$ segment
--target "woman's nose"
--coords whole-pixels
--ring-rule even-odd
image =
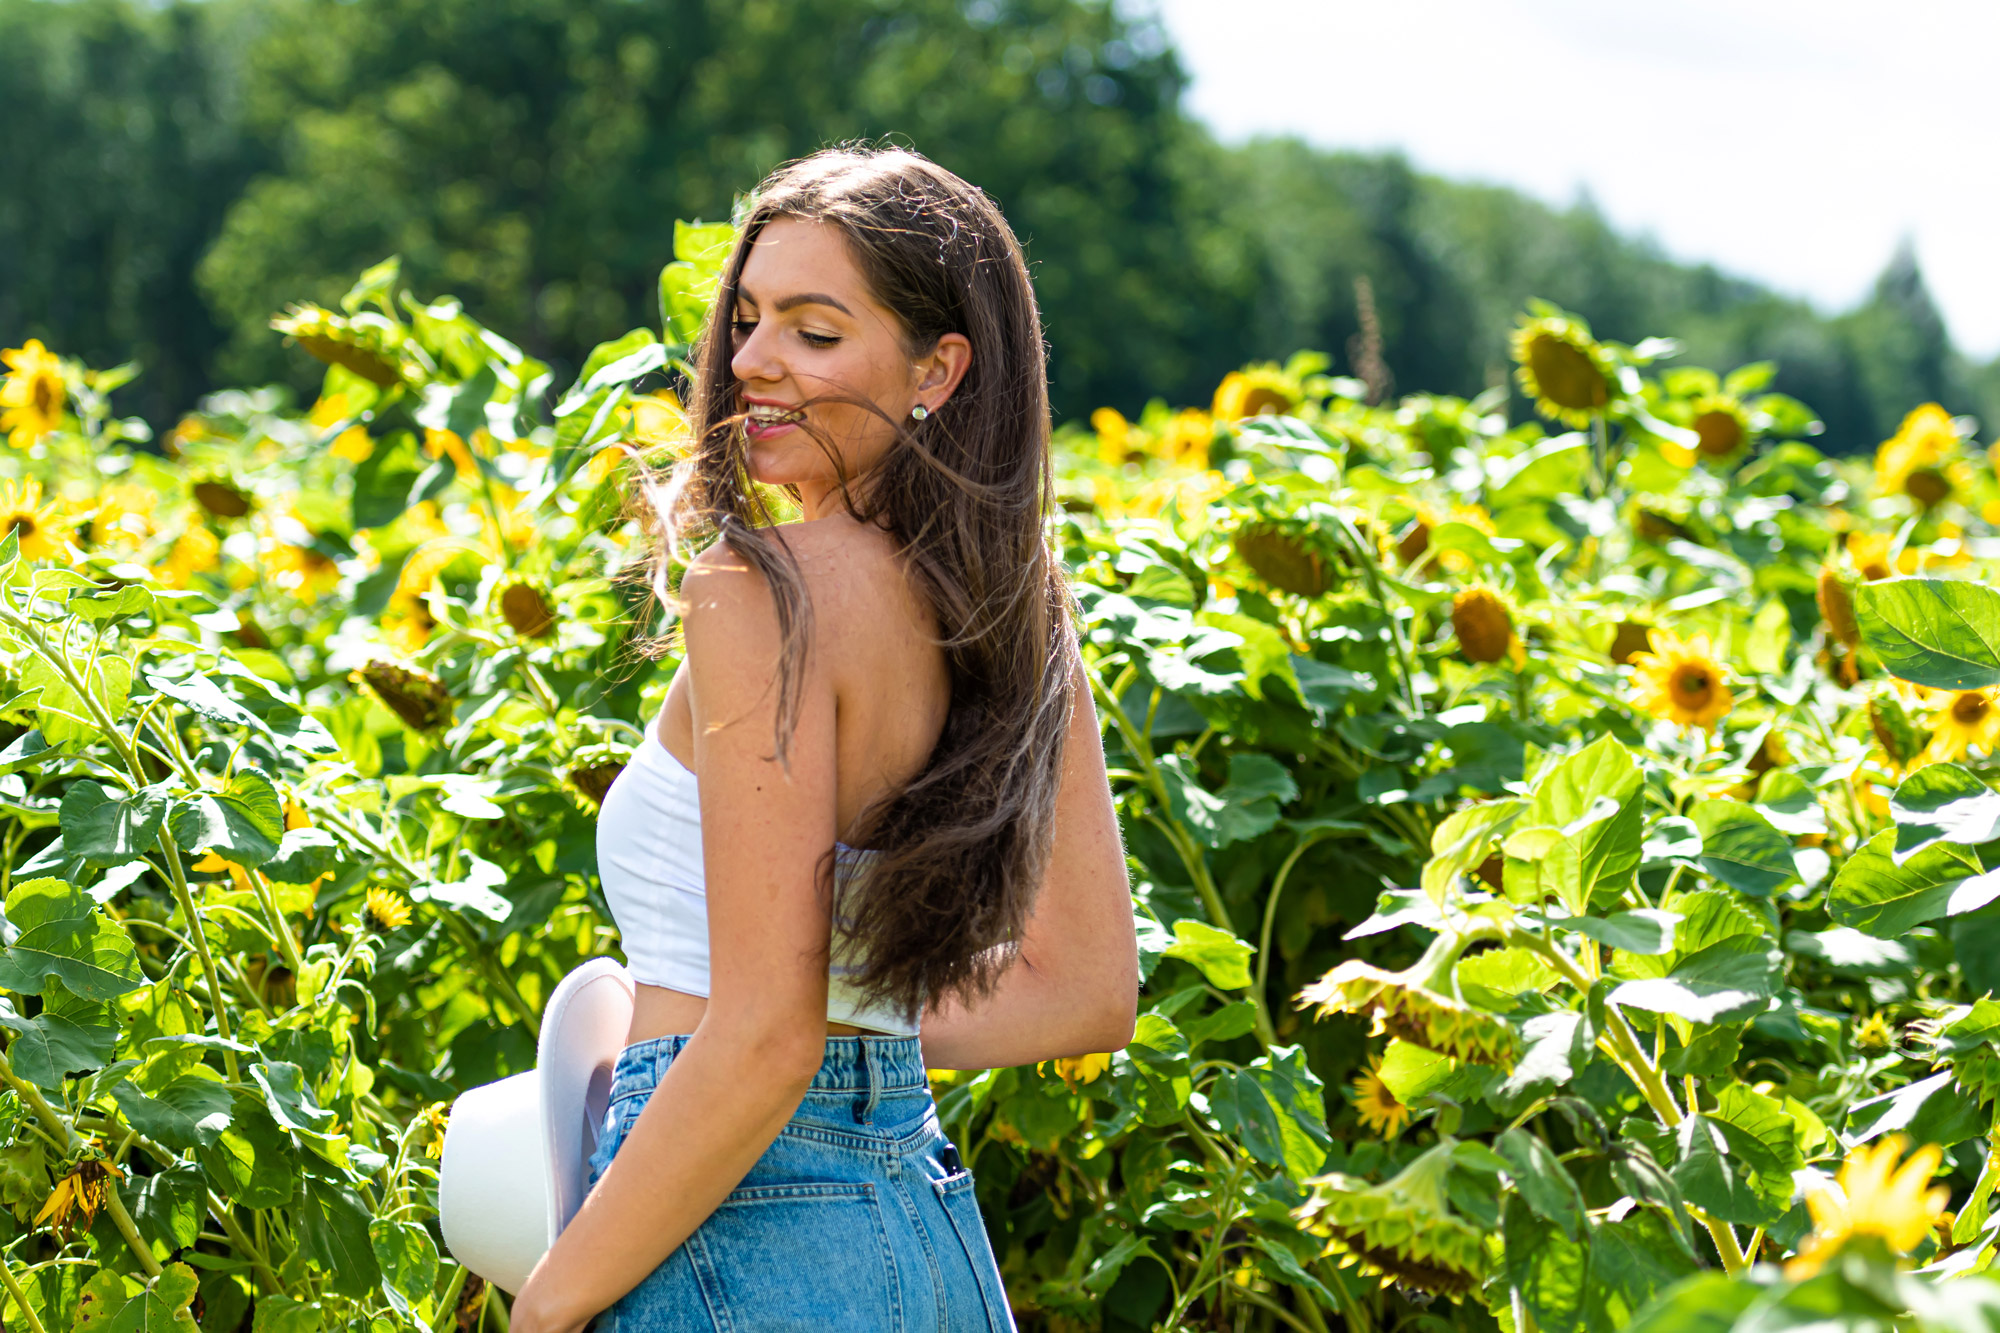
[[[731,370],[736,379],[742,382],[773,381],[783,378],[784,372],[772,337],[766,334],[766,321],[760,320],[732,355]]]

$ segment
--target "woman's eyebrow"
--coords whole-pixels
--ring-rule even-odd
[[[847,306],[832,296],[822,293],[799,293],[782,298],[775,303],[775,310],[781,313],[801,305],[814,304],[829,306],[851,316],[852,312]]]

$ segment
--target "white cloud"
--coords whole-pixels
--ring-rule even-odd
[[[1644,6],[1585,0],[1155,0],[1193,81],[1187,105],[1226,140],[1289,132],[1329,148],[1401,149],[1422,169],[1513,186],[1560,205],[1584,189],[1621,230],[1651,234],[1676,258],[1714,263],[1834,310],[1861,300],[1902,236],[1913,238],[1928,281],[1961,348],[1983,357],[2000,353],[2000,256],[1989,220],[2000,215],[2000,110],[1988,71],[2000,42],[2000,6],[1957,0],[1921,0],[1895,7],[1850,0],[1688,0]]]

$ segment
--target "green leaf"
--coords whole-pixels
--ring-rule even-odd
[[[368,1228],[371,1245],[382,1274],[382,1289],[401,1314],[408,1316],[431,1300],[439,1264],[437,1250],[427,1231],[416,1223],[377,1218],[371,1221]]]
[[[130,1210],[143,1236],[169,1250],[194,1246],[199,1236],[201,1222],[207,1216],[206,1189],[200,1169],[192,1163],[178,1163],[134,1183],[128,1198]]]
[[[128,1123],[147,1137],[181,1151],[212,1145],[230,1125],[233,1096],[219,1081],[190,1074],[174,1080],[149,1097],[128,1081],[121,1081],[112,1092]]]
[[[1568,1010],[1530,1017],[1523,1025],[1524,1051],[1513,1069],[1491,1095],[1498,1107],[1511,1114],[1517,1114],[1532,1101],[1566,1085],[1590,1059],[1592,1038],[1583,1015]]]
[[[1783,954],[1761,936],[1737,936],[1717,942],[1677,963],[1666,976],[1625,981],[1610,992],[1608,1001],[1621,1006],[1677,1016],[1691,1022],[1710,1023],[1745,1019],[1763,1010],[1776,992],[1784,963]]]
[[[1632,1210],[1622,1218],[1599,1227],[1593,1241],[1592,1268],[1595,1325],[1603,1333],[1623,1333],[1637,1314],[1649,1308],[1657,1298],[1700,1270],[1696,1259],[1669,1220],[1653,1208],[1640,1207]]]
[[[298,1065],[287,1062],[260,1062],[250,1066],[251,1077],[264,1092],[265,1105],[278,1124],[286,1128],[310,1134],[320,1133],[334,1119],[334,1112],[316,1105],[302,1070]]]
[[[1698,803],[1692,816],[1704,842],[1698,862],[1706,873],[1738,890],[1756,897],[1768,897],[1795,877],[1789,840],[1746,803],[1723,799],[1712,799]]]
[[[270,781],[257,772],[239,772],[221,792],[205,792],[176,800],[168,822],[176,841],[189,850],[206,850],[246,868],[260,865],[277,855],[285,829],[281,803]]]
[[[1676,1077],[1714,1078],[1727,1075],[1741,1055],[1741,1029],[1733,1025],[1696,1025],[1696,1030],[1690,1041],[1669,1050],[1663,1063],[1667,1072]]]
[[[1981,874],[1981,865],[1973,851],[1950,842],[1934,843],[1898,864],[1893,856],[1898,831],[1887,829],[1870,840],[1844,864],[1828,890],[1827,911],[1834,921],[1885,939],[1898,939],[1913,927],[1941,916],[1973,910],[2000,895],[2000,879]]]
[[[306,1176],[295,1213],[302,1247],[328,1274],[328,1285],[333,1292],[362,1300],[371,1294],[381,1280],[381,1270],[375,1255],[370,1230],[371,1214],[358,1196],[348,1187],[314,1176]]]
[[[147,984],[133,945],[123,928],[106,916],[86,894],[59,879],[41,878],[18,884],[5,898],[6,917],[20,932],[0,960],[0,986],[18,993],[39,994],[51,978],[78,997],[95,1001],[111,1001]]]
[[[1331,1141],[1320,1112],[1320,1081],[1306,1069],[1301,1047],[1277,1048],[1245,1069],[1223,1068],[1209,1092],[1210,1109],[1221,1129],[1238,1139],[1254,1157],[1298,1182],[1321,1170]]]
[[[1854,591],[1854,604],[1863,639],[1893,676],[1937,689],[1972,690],[2000,684],[2000,593],[1972,582],[1917,578],[1898,578],[1861,584]]]
[[[1986,1132],[1989,1118],[1981,1114],[1977,1100],[1956,1084],[1949,1070],[1849,1106],[1846,1131],[1854,1142],[1865,1142],[1885,1133],[1904,1132],[1916,1143],[1934,1143],[1947,1148]]]
[[[1584,1199],[1575,1182],[1545,1142],[1524,1129],[1516,1127],[1503,1132],[1494,1144],[1495,1148],[1508,1163],[1509,1172],[1521,1197],[1541,1217],[1555,1224],[1566,1241],[1574,1241],[1587,1230]]]
[[[1622,1333],[1728,1333],[1737,1326],[1739,1317],[1763,1296],[1764,1289],[1751,1283],[1733,1279],[1721,1272],[1705,1272],[1678,1286],[1656,1303],[1645,1309],[1636,1323],[1626,1326]]]
[[[1674,947],[1676,926],[1683,919],[1678,912],[1643,908],[1614,914],[1603,918],[1588,916],[1554,919],[1547,923],[1556,929],[1576,932],[1626,953],[1656,956],[1666,954]]]
[[[1522,1196],[1514,1195],[1505,1200],[1502,1227],[1504,1276],[1507,1287],[1516,1293],[1542,1333],[1594,1333],[1589,1316],[1591,1300],[1591,1252],[1589,1235],[1569,1239],[1556,1224],[1540,1215]]]
[[[317,1301],[307,1303],[276,1292],[258,1295],[254,1308],[251,1333],[318,1333],[323,1326],[324,1312]]]
[[[1472,871],[1490,855],[1494,840],[1520,816],[1527,803],[1517,799],[1504,799],[1473,804],[1451,814],[1433,831],[1431,842],[1432,856],[1423,869],[1421,882],[1423,890],[1435,902],[1441,904],[1459,877]]]
[[[1616,897],[1631,886],[1640,863],[1643,840],[1643,814],[1639,797],[1641,775],[1624,748],[1608,734],[1585,749],[1564,759],[1543,779],[1515,829],[1550,828],[1560,834],[1539,848],[1535,878],[1542,893],[1555,893],[1576,917],[1585,915],[1594,896]],[[1509,875],[1509,892],[1513,892],[1514,876]],[[1508,857],[1520,859],[1511,846]]]
[[[239,1095],[233,1103],[231,1125],[210,1148],[199,1149],[197,1154],[207,1176],[221,1194],[251,1209],[266,1209],[289,1205],[294,1197],[302,1171],[300,1156],[290,1133],[275,1122],[263,1103]]]
[[[200,1333],[189,1308],[198,1290],[199,1278],[188,1264],[177,1262],[166,1265],[158,1276],[146,1281],[101,1269],[83,1287],[74,1333]]]
[[[1671,1173],[1688,1203],[1728,1222],[1758,1227],[1774,1222],[1788,1209],[1794,1188],[1792,1174],[1804,1164],[1794,1121],[1781,1102],[1732,1082],[1721,1089],[1715,1109],[1688,1116],[1678,1130],[1680,1160]]]
[[[1162,951],[1163,956],[1184,960],[1196,966],[1212,984],[1222,989],[1241,989],[1249,986],[1253,980],[1247,963],[1255,948],[1225,931],[1195,919],[1183,917],[1173,923],[1175,942]]]
[[[1940,762],[1926,765],[1903,780],[1890,800],[1890,812],[1896,824],[1895,860],[1902,862],[1923,848],[1940,841],[1973,846],[2000,837],[2000,792],[1958,764]]]
[[[0,1024],[18,1033],[7,1052],[15,1072],[42,1089],[61,1092],[66,1075],[97,1070],[111,1061],[118,1036],[118,1027],[93,1020],[90,1013],[69,1014],[48,1008],[31,1019],[23,1019],[9,1006],[0,1007]]]
[[[150,786],[130,795],[115,795],[96,782],[85,779],[72,784],[62,799],[60,822],[66,852],[83,857],[88,864],[101,867],[122,864],[151,852],[166,816],[169,799],[164,787]]]

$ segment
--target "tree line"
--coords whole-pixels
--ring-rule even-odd
[[[1684,340],[1688,360],[1722,369],[1768,357],[1782,365],[1777,385],[1821,410],[1833,450],[1872,448],[1916,400],[1997,418],[2000,372],[1957,354],[1908,251],[1893,257],[1867,302],[1838,317],[1618,233],[1585,202],[1560,210],[1506,190],[1421,174],[1398,156],[1327,152],[1288,138],[1222,146],[1182,110],[1183,66],[1159,25],[1089,0],[0,0],[0,337],[35,338],[100,364],[136,358],[145,370],[121,401],[162,425],[217,385],[314,380],[313,364],[268,331],[267,318],[289,300],[333,301],[362,267],[397,252],[419,291],[456,293],[477,316],[561,367],[651,314],[674,217],[727,217],[733,198],[780,161],[834,141],[893,137],[989,189],[1025,240],[1045,311],[1056,410],[1076,417],[1103,403],[1133,411],[1150,396],[1200,403],[1225,369],[1309,346],[1353,370],[1364,302],[1373,306],[1380,359],[1399,387],[1469,395],[1504,380],[1506,333],[1526,297],[1540,295],[1587,316],[1600,336],[1630,340],[1663,329]]]

